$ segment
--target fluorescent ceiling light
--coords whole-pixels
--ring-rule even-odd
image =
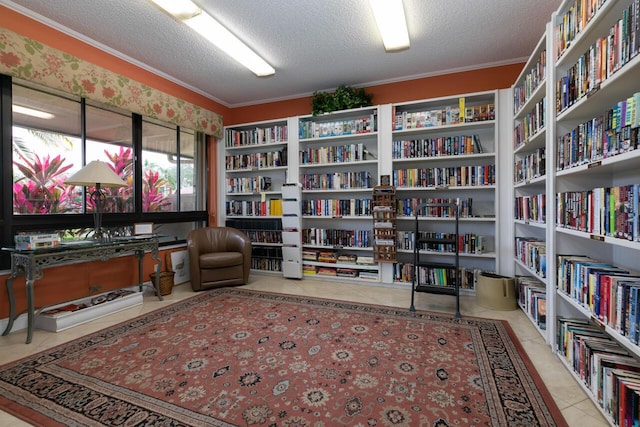
[[[17,105],[12,105],[12,110],[14,113],[21,114],[48,120],[52,119],[56,116],[48,112],[43,111],[30,108]]]
[[[378,28],[380,34],[386,51],[395,51],[409,48],[410,43],[404,10],[402,0],[370,0],[370,4],[374,14]]]
[[[151,0],[177,19],[183,22],[251,71],[259,77],[268,76],[275,74],[275,69],[253,51],[228,30],[225,28],[209,14],[199,9],[194,3],[189,0]]]

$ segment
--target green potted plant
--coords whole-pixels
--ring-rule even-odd
[[[357,89],[344,85],[340,85],[334,93],[322,92],[314,92],[312,99],[312,112],[314,116],[340,110],[364,107],[372,105],[372,95],[367,93],[363,88]]]

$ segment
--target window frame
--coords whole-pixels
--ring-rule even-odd
[[[142,121],[146,120],[175,128],[177,161],[180,162],[180,141],[181,127],[170,123],[164,123],[155,119],[144,117],[139,114],[106,106],[82,98],[80,103],[82,156],[85,163],[86,131],[86,122],[85,113],[87,105],[130,116],[132,121],[132,138],[134,158],[134,212],[120,213],[103,213],[103,227],[119,227],[130,226],[139,222],[150,222],[156,224],[186,223],[191,222],[196,226],[208,225],[208,182],[208,152],[207,145],[209,141],[206,135],[193,129],[183,129],[182,131],[193,132],[195,143],[201,144],[201,148],[196,150],[196,155],[202,156],[195,160],[201,164],[200,176],[194,180],[195,186],[201,185],[205,188],[195,188],[202,199],[195,207],[200,206],[200,210],[180,211],[180,203],[176,212],[142,212]],[[2,165],[2,184],[0,188],[0,211],[1,243],[3,247],[13,246],[13,237],[17,232],[71,229],[84,227],[93,228],[94,221],[92,213],[70,213],[37,215],[13,213],[13,148],[12,89],[15,84],[37,89],[58,96],[63,96],[58,91],[15,79],[10,76],[0,74],[0,138],[5,142],[0,150],[0,165]],[[0,269],[7,269],[10,265],[8,254],[2,253],[0,257]],[[160,244],[183,244],[187,239],[180,239],[176,236],[171,236],[172,240]],[[177,193],[180,189],[180,179],[178,181]]]

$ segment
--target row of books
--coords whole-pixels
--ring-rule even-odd
[[[263,201],[251,200],[230,200],[226,201],[226,216],[282,216],[282,199],[271,199]]]
[[[400,188],[413,187],[444,187],[467,186],[482,186],[495,184],[495,165],[483,165],[434,168],[425,168],[397,169],[393,171],[393,185]]]
[[[637,425],[640,417],[640,362],[626,349],[606,335],[601,328],[584,319],[564,318],[557,318],[557,352],[573,370],[577,376],[583,383],[613,425],[620,426],[630,426]]]
[[[305,150],[300,150],[299,155],[300,165],[312,164],[330,164],[346,162],[355,162],[367,160],[372,156],[367,150],[365,144],[359,143],[340,146],[329,146],[314,148],[310,147]]]
[[[404,198],[402,199],[396,199],[396,213],[398,217],[402,217],[415,216],[415,210],[419,205],[424,203],[445,204],[456,204],[458,208],[458,213],[460,218],[473,217],[472,204],[472,198]],[[429,207],[422,211],[421,216],[444,218],[455,218],[455,209],[451,207],[435,206],[437,207]]]
[[[423,285],[450,288],[454,288],[456,284],[456,278],[458,274],[455,268],[447,267],[431,267],[419,266],[416,270],[416,285]]]
[[[542,224],[546,224],[546,194],[544,193],[528,196],[519,196],[514,199],[514,218],[522,221]]]
[[[373,188],[374,180],[369,171],[361,171],[359,172],[327,173],[321,174],[304,174],[300,177],[303,190],[317,190],[340,189]]]
[[[282,271],[282,260],[273,258],[262,258],[252,257],[251,262],[251,269],[263,271],[278,272]]]
[[[514,183],[519,183],[534,179],[546,175],[546,169],[545,148],[541,147],[532,152],[525,155],[514,163]]]
[[[638,328],[640,304],[637,298],[637,292],[632,289],[640,287],[640,276],[620,267],[585,256],[575,255],[558,255],[557,288],[603,323],[629,339],[633,344],[638,344]]]
[[[534,278],[526,276],[516,276],[516,287],[518,290],[518,303],[521,308],[532,320],[540,329],[545,330],[547,321],[546,298],[546,290],[545,285],[538,280]]]
[[[459,285],[460,289],[475,289],[478,278],[483,271],[477,268],[460,267],[458,271],[460,279],[460,283]],[[399,262],[393,264],[393,282],[412,283],[413,281],[414,268],[412,263],[405,263]]]
[[[562,170],[614,156],[638,148],[640,144],[639,138],[640,116],[640,92],[636,92],[625,100],[619,102],[604,114],[582,123],[568,133],[557,137],[556,169]]]
[[[282,244],[282,224],[280,219],[227,219],[225,223],[226,226],[235,228],[241,231],[247,235],[255,245],[262,243],[271,244]]]
[[[238,155],[229,155],[225,157],[225,167],[227,171],[236,170],[240,170],[269,168],[287,166],[287,148],[277,151],[262,152]]]
[[[371,115],[354,119],[337,121],[319,122],[309,120],[301,121],[299,125],[299,135],[300,139],[320,138],[327,137],[358,134],[376,132],[376,116],[372,113]]]
[[[527,237],[515,237],[515,246],[516,258],[534,272],[541,278],[545,278],[547,265],[546,258],[546,242],[539,239]]]
[[[370,216],[373,201],[368,197],[363,199],[326,199],[302,200],[302,211],[303,215],[340,217],[341,216]]]
[[[559,16],[554,29],[554,38],[557,42],[555,46],[555,59],[558,59],[570,45],[576,37],[587,25],[593,17],[607,0],[574,0],[569,7],[566,12]]]
[[[471,135],[459,135],[447,137],[442,137],[408,140],[394,140],[392,143],[392,159],[411,159],[471,154],[478,153],[483,153],[484,149],[477,134]]]
[[[247,177],[243,177],[227,178],[227,194],[238,193],[245,194],[248,193],[257,193],[263,191],[272,191],[272,179],[268,176],[251,176]]]
[[[637,55],[640,45],[640,0],[632,0],[628,7],[624,8],[620,16],[604,37],[598,38],[567,72],[556,81],[556,112],[560,113],[583,97],[599,89],[600,85],[628,63]]]
[[[542,130],[545,126],[546,102],[546,97],[538,101],[530,111],[518,122],[514,128],[513,136],[514,140],[514,148],[517,148],[527,143],[531,137],[535,135]]]
[[[557,225],[566,228],[596,235],[636,241],[640,241],[640,222],[639,213],[640,183],[620,186],[595,188],[591,190],[574,192],[558,193],[557,198]]]
[[[288,142],[288,128],[286,124],[284,125],[277,125],[270,127],[263,128],[257,127],[253,129],[242,130],[232,129],[227,129],[225,133],[225,147],[229,148],[274,143]]]
[[[302,242],[306,245],[310,245],[332,247],[342,247],[347,248],[351,247],[358,248],[370,248],[371,244],[370,240],[372,231],[368,230],[350,230],[334,229],[312,228],[302,230]]]
[[[487,245],[489,240],[487,236],[483,236],[472,233],[458,234],[457,243],[458,249],[460,253],[469,254],[480,254],[485,253],[488,249]],[[397,248],[404,250],[414,250],[415,231],[397,231]],[[449,253],[454,253],[456,248],[454,243],[432,243],[421,243],[420,251],[435,251]],[[420,231],[418,235],[418,239],[436,239],[451,240],[455,242],[455,233],[450,233],[434,232]]]
[[[546,49],[543,49],[538,56],[537,60],[530,69],[529,69],[522,82],[513,88],[514,115],[518,113],[519,111],[530,98],[533,93],[545,79],[546,73]]]
[[[491,120],[495,120],[495,103],[485,104],[467,105],[465,97],[460,97],[458,101],[458,105],[453,105],[431,110],[419,111],[401,111],[395,106],[393,114],[394,119],[393,126],[393,130],[401,130],[425,128],[439,126],[455,125],[463,123]]]

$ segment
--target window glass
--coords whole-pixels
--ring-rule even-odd
[[[97,160],[103,161],[127,183],[127,187],[117,188],[104,188],[105,198],[104,212],[134,212],[135,207],[134,203],[133,178],[134,169],[132,135],[132,116],[92,106],[86,105],[86,162]],[[93,208],[88,199],[87,206],[90,212]]]
[[[82,164],[80,106],[79,100],[63,97],[18,85],[13,85],[12,113],[13,127],[12,155],[13,159],[13,212],[18,215],[31,214],[53,214],[82,212],[81,196],[75,192],[73,186],[68,186],[63,182]]]
[[[191,211],[196,210],[197,202],[196,180],[197,166],[195,162],[196,156],[196,142],[194,133],[181,130],[180,135],[180,170],[180,211]]]
[[[160,125],[144,119],[142,129],[142,212],[173,212],[178,211],[177,200],[177,128],[165,125]]]

